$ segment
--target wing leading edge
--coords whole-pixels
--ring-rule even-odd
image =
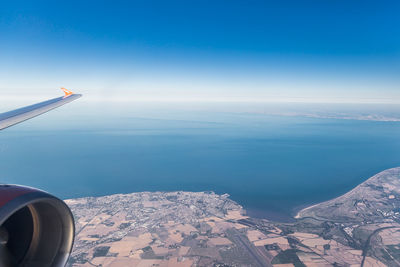
[[[52,99],[42,102],[21,108],[11,111],[0,114],[0,130],[1,130],[42,114],[56,108],[68,103],[81,97],[81,94],[75,94],[70,91],[64,88],[60,88],[65,92],[65,96]]]

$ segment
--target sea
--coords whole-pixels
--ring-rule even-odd
[[[244,207],[250,216],[275,220],[290,220],[300,208],[333,198],[345,193],[375,174],[388,168],[400,166],[400,121],[359,120],[357,116],[378,110],[370,106],[354,109],[334,105],[331,110],[337,110],[336,115],[328,118],[316,113],[312,116],[296,115],[297,112],[272,114],[265,104],[229,104],[214,103],[210,105],[193,104],[143,103],[104,104],[83,102],[72,104],[0,132],[0,182],[27,185],[43,189],[63,199],[145,191],[213,191],[219,194],[229,194],[232,199]],[[352,113],[341,118],[341,109]],[[311,105],[303,105],[300,109],[308,109]]]

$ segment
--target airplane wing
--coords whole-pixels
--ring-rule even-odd
[[[68,206],[61,200],[43,191],[29,187],[25,187],[16,185],[8,185],[0,184],[0,267],[25,266],[65,266],[67,262],[72,249],[74,237],[75,229],[73,216]],[[79,98],[81,95],[72,93],[71,91],[61,88],[64,92],[65,96],[52,99],[39,103],[4,113],[0,114],[0,130],[1,130],[39,115]]]
[[[65,96],[52,99],[42,102],[21,108],[11,111],[0,114],[0,131],[6,128],[37,116],[68,103],[81,97],[81,94],[75,94],[64,88],[60,88],[65,92]]]

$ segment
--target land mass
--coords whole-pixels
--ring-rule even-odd
[[[327,119],[351,120],[370,121],[393,122],[399,122],[400,118],[398,115],[394,114],[358,113],[349,113],[327,112],[283,112],[265,111],[264,114],[268,115],[272,115],[290,117],[304,117],[308,118]]]
[[[76,234],[74,247],[68,266],[183,266],[275,266],[279,267],[294,266],[400,266],[400,168],[394,168],[382,172],[372,177],[343,196],[303,209],[297,214],[295,222],[285,223],[247,217],[243,207],[231,200],[227,194],[219,195],[212,192],[146,192],[65,200],[73,211],[76,222]]]

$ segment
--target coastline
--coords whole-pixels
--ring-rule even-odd
[[[272,222],[279,222],[288,223],[295,222],[294,218],[291,214],[287,214],[264,209],[259,209],[243,207],[247,216],[257,219],[265,219]]]
[[[304,208],[296,209],[297,211],[293,218],[296,219],[296,220],[301,218],[300,213],[306,210],[310,209],[319,205],[320,204],[324,202],[319,202],[321,203],[312,204],[314,205],[304,207],[303,205]]]

